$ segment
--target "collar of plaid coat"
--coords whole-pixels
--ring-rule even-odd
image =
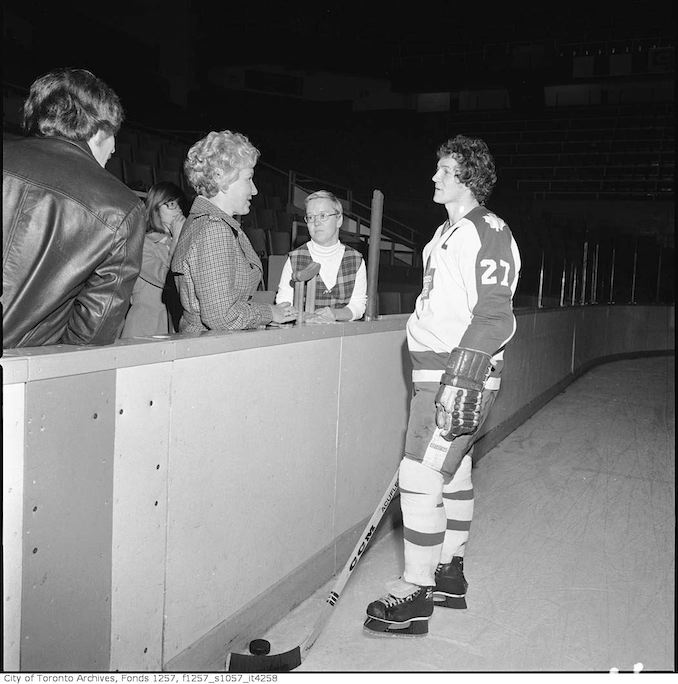
[[[230,215],[223,211],[215,204],[208,199],[202,196],[197,196],[192,204],[189,215],[198,216],[208,214],[219,218],[225,221],[234,232],[237,238],[237,232],[241,230],[240,222]]]

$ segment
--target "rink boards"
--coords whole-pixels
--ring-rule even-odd
[[[219,667],[226,649],[238,648],[270,626],[321,585],[340,567],[401,458],[408,406],[410,371],[404,332],[406,315],[369,322],[291,329],[133,340],[103,348],[53,347],[7,352],[2,360],[4,388],[3,416],[4,670],[11,671],[210,669]],[[519,312],[517,334],[507,350],[502,390],[476,450],[478,458],[593,363],[637,353],[665,353],[674,349],[674,308],[657,306],[600,306]]]

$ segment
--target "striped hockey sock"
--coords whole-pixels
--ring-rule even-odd
[[[400,496],[403,519],[405,568],[403,580],[422,586],[431,586],[435,584],[434,573],[440,558],[441,548],[445,535],[446,517],[441,494],[443,481],[441,473],[406,457],[400,464]]]
[[[472,460],[471,455],[467,453],[462,460],[453,478],[443,486],[443,501],[446,518],[446,527],[440,561],[442,563],[449,563],[453,556],[463,556],[468,538],[474,507],[474,495],[471,477],[472,467]]]

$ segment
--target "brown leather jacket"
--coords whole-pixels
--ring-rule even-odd
[[[98,164],[86,142],[75,142],[56,137],[36,138],[7,141],[3,146],[3,343],[4,348],[61,344],[111,344],[119,334],[140,267],[145,228],[142,202],[132,191]]]

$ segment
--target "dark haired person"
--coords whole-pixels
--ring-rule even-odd
[[[173,278],[168,278],[171,259],[184,223],[186,219],[185,213],[188,202],[181,188],[171,182],[161,181],[150,187],[146,200],[146,232],[143,248],[142,266],[132,292],[130,308],[127,314],[121,336],[123,338],[166,334],[175,332],[175,326],[170,314],[174,313],[172,307],[180,306],[180,302],[167,301],[168,296],[175,295],[178,301],[178,292],[167,288],[173,284]]]
[[[488,414],[499,388],[504,348],[516,330],[512,304],[520,268],[519,250],[506,223],[483,206],[496,182],[494,162],[484,141],[459,135],[439,147],[433,201],[446,207],[448,217],[423,250],[424,271],[423,288],[407,326],[408,345],[412,362],[413,391],[404,454],[399,473],[400,495],[403,518],[405,567],[402,576],[388,584],[388,594],[368,605],[365,629],[371,634],[405,636],[426,635],[434,605],[464,609],[467,584],[463,572],[463,559],[473,511],[473,490],[471,481],[472,449],[478,430]]]
[[[80,69],[58,69],[39,78],[32,84],[24,106],[24,128],[29,137],[3,143],[3,348],[56,344],[97,345],[112,343],[118,337],[140,267],[144,229],[143,205],[137,196],[104,168],[115,147],[115,136],[123,120],[123,110],[117,95],[91,72]]]

